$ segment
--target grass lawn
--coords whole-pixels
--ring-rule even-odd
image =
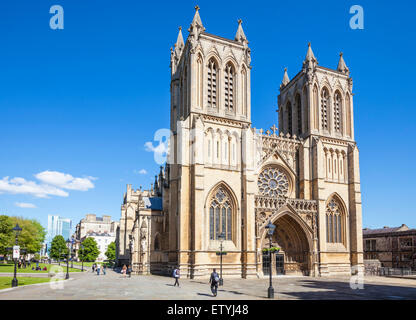
[[[84,262],[83,265],[85,267],[93,267],[91,266],[95,263],[93,262]],[[73,264],[76,265],[77,265],[81,266],[82,264],[82,262],[75,262],[74,260]]]
[[[40,278],[22,277],[18,277],[18,286],[29,285],[39,283],[49,282],[51,278]],[[0,277],[0,290],[2,289],[11,288],[11,285],[13,277]]]
[[[42,269],[46,266],[47,267],[47,271],[38,271],[32,270],[32,267],[36,267],[36,263],[32,263],[31,267],[27,266],[24,270],[24,268],[17,268],[17,273],[48,273],[51,267],[51,266],[56,267],[58,265],[51,265],[42,263],[39,263],[39,265]],[[1,264],[0,262],[0,273],[13,273],[14,271],[14,264]],[[81,272],[81,269],[69,268],[70,273],[71,272]],[[64,268],[64,272],[66,272],[66,263],[61,263],[61,267]]]

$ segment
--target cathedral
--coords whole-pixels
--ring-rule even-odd
[[[349,275],[363,271],[362,220],[359,163],[359,153],[354,137],[352,78],[341,53],[336,70],[319,66],[310,43],[301,70],[291,80],[285,70],[278,97],[278,125],[266,130],[253,128],[251,121],[251,64],[250,49],[240,19],[234,40],[207,33],[197,8],[185,42],[180,27],[176,43],[171,52],[171,80],[170,131],[168,159],[155,178],[150,190],[134,189],[129,184],[122,203],[120,224],[117,234],[117,260],[119,265],[130,264],[135,274],[170,274],[174,267],[179,266],[183,278],[207,278],[214,267],[220,269],[220,246],[226,254],[221,256],[224,277],[254,278],[272,274],[316,276]],[[266,225],[270,222],[276,226],[273,236],[269,240]],[[269,243],[281,249],[269,256]]]

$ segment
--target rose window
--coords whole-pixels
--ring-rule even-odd
[[[260,194],[271,197],[286,196],[289,190],[289,181],[286,174],[281,170],[277,168],[267,168],[260,173],[258,180],[258,186]]]

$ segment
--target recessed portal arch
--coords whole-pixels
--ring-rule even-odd
[[[276,227],[275,231],[272,238],[272,246],[281,248],[279,252],[272,255],[272,274],[289,274],[310,275],[311,270],[312,246],[312,242],[311,231],[303,221],[292,212],[287,211],[278,215],[272,222]],[[270,262],[267,251],[263,250],[269,248],[269,239],[265,230],[262,235],[261,248],[263,254],[261,259],[263,274],[269,274]]]

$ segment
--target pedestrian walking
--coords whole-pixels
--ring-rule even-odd
[[[175,279],[175,281],[174,286],[178,285],[179,288],[180,286],[179,284],[180,272],[178,267],[176,267],[173,272],[173,276]]]
[[[95,262],[92,266],[92,272],[95,272]]]
[[[100,273],[101,266],[99,263],[97,266],[97,275],[101,274]]]
[[[212,273],[211,274],[209,282],[211,286],[211,292],[212,292],[214,297],[218,296],[217,295],[218,286],[220,278],[219,277],[218,273],[217,273],[215,268],[214,268]]]
[[[106,266],[104,263],[103,268],[103,274],[106,275]]]
[[[132,270],[130,264],[127,268],[127,273],[129,278],[131,278],[131,276]]]
[[[126,265],[123,265],[122,270],[123,271],[121,271],[124,278],[126,277],[127,268]]]

